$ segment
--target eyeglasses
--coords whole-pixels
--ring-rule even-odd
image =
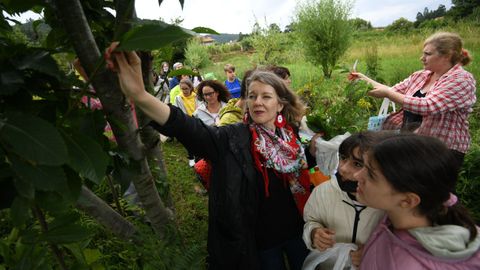
[[[216,93],[214,92],[210,92],[206,93],[203,93],[203,96],[206,97],[210,97],[214,95]]]

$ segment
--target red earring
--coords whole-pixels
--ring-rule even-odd
[[[248,124],[249,124],[249,113],[247,110],[244,114],[243,119],[243,123]]]
[[[285,127],[286,123],[286,121],[282,114],[279,112],[277,115],[276,120],[275,118],[275,123],[274,123],[276,127],[281,128]]]

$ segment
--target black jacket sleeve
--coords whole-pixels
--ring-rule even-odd
[[[185,148],[196,156],[214,161],[219,158],[227,145],[228,138],[224,134],[218,127],[207,126],[199,119],[186,115],[178,108],[169,104],[171,112],[167,121],[164,125],[160,125],[156,122],[152,121],[148,124],[164,135],[177,138],[182,143]]]

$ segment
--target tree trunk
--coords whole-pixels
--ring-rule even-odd
[[[129,222],[114,210],[106,203],[86,187],[82,186],[80,195],[78,200],[76,204],[77,208],[78,208],[93,218],[102,225],[111,231],[112,233],[125,240],[128,240],[133,238],[136,232],[134,225]]]
[[[106,203],[96,195],[91,190],[84,186],[82,186],[82,190],[80,192],[80,196],[78,199],[76,206],[81,210],[93,218],[108,229],[114,234],[123,239],[128,240],[132,238],[135,234],[136,230],[132,223],[131,223],[119,214],[114,210]]]
[[[80,60],[84,68],[87,72],[101,102],[107,119],[111,126],[119,148],[129,154],[133,162],[137,163],[139,169],[138,174],[132,180],[145,210],[154,230],[163,238],[166,226],[172,218],[172,212],[166,208],[160,198],[155,186],[152,175],[145,156],[145,150],[136,131],[129,103],[121,92],[116,75],[102,66],[103,62],[102,55],[96,44],[79,0],[55,0],[58,10],[57,15],[61,20]]]
[[[167,182],[167,173],[163,153],[161,150],[160,138],[158,132],[151,127],[147,125],[151,120],[142,111],[137,112],[137,117],[140,128],[141,126],[140,135],[141,139],[145,146],[146,153],[149,161],[159,168],[158,175],[159,181],[163,183]],[[142,74],[146,89],[149,93],[154,94],[154,88],[151,75],[152,67],[152,56],[150,52],[140,52],[140,56],[142,65]],[[163,199],[167,206],[169,208],[174,211],[173,199],[169,190]]]

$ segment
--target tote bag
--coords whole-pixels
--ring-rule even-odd
[[[368,130],[373,131],[380,131],[382,128],[382,126],[389,114],[388,112],[389,106],[391,103],[393,112],[396,112],[395,106],[394,102],[390,101],[388,98],[384,98],[378,114],[377,116],[371,116],[369,119],[368,126]]]

